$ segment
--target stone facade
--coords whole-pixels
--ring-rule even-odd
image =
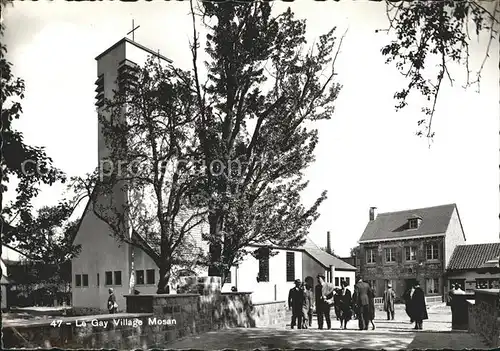
[[[386,286],[386,280],[392,280],[394,289],[398,297],[402,296],[407,288],[406,281],[413,279],[418,279],[426,294],[429,295],[425,285],[426,279],[435,278],[439,278],[439,293],[434,295],[443,295],[444,289],[444,275],[445,271],[444,256],[444,236],[438,237],[388,241],[376,243],[364,243],[359,245],[359,260],[358,260],[360,274],[365,281],[376,281],[376,296],[382,296],[384,290]],[[438,244],[438,260],[426,260],[426,245],[433,243]],[[416,259],[408,262],[405,257],[405,247],[417,247]],[[386,262],[385,253],[385,248],[393,248],[395,251],[395,262]],[[375,263],[367,263],[367,249],[375,249]]]
[[[470,302],[468,307],[469,311],[469,332],[480,334],[486,341],[490,347],[495,348],[500,346],[499,340],[500,338],[500,289],[486,289],[484,290],[475,290],[475,302]]]

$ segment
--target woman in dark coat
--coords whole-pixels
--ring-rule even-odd
[[[411,302],[411,298],[413,294],[414,290],[414,286],[411,287],[411,288],[407,290],[403,296],[403,298],[405,302],[405,310],[407,314],[410,319],[410,323],[412,323],[414,322],[411,307],[412,309]]]
[[[411,300],[411,310],[412,318],[415,322],[415,326],[414,329],[422,330],[423,326],[423,320],[429,319],[428,318],[427,310],[425,300],[425,295],[418,282],[415,285],[415,289],[412,295]]]
[[[351,293],[349,289],[347,289],[347,282],[343,280],[341,284],[343,288],[340,290],[339,297],[338,302],[339,300],[339,317],[341,324],[341,329],[347,329],[347,325],[348,321],[352,319],[352,298]]]
[[[337,321],[338,320],[340,320],[341,312],[340,313],[340,308],[341,302],[340,304],[341,293],[342,289],[338,288],[335,288],[334,303],[334,309]]]
[[[370,283],[369,284],[370,287],[368,296],[369,298],[369,308],[368,319],[370,322],[372,326],[372,330],[376,329],[375,328],[374,320],[375,316],[375,305],[374,303],[375,293]]]
[[[358,319],[359,310],[359,306],[357,304],[357,295],[358,295],[357,291],[357,287],[355,284],[354,289],[354,291],[352,295],[352,303],[351,301],[352,306],[352,310],[353,314],[352,319]]]

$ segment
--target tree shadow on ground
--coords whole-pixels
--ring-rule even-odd
[[[364,332],[358,331],[348,331],[342,332],[326,331],[322,331],[310,329],[306,330],[266,329],[257,328],[247,329],[238,328],[217,332],[210,332],[188,340],[184,340],[167,345],[170,348],[222,349],[227,348],[248,350],[257,348],[264,350],[279,348],[282,349],[338,349],[342,348],[385,349],[406,349],[407,345],[411,343],[414,335],[410,333],[394,338],[394,334],[387,332],[379,332],[373,333],[369,331]]]
[[[409,349],[427,349],[429,348],[436,349],[490,349],[484,342],[479,335],[465,332],[450,331],[446,332],[427,332],[418,331],[412,341],[407,347]],[[442,334],[453,334],[448,336]]]

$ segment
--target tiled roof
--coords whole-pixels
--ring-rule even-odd
[[[319,248],[313,241],[306,236],[306,242],[300,248],[326,268],[330,266],[334,266],[336,270],[350,270],[355,271],[356,269],[355,267],[332,255]]]
[[[487,243],[485,244],[461,245],[456,247],[450,259],[447,269],[450,270],[463,270],[476,269],[481,267],[488,261],[493,260],[500,255],[500,243]]]
[[[484,269],[493,268],[500,268],[499,259],[500,257],[496,257],[496,258],[487,261],[482,264],[479,268],[486,268]]]
[[[294,250],[303,251],[327,269],[329,266],[333,266],[339,270],[350,270],[355,271],[357,268],[332,255],[327,253],[316,245],[310,238],[306,236],[304,244],[298,247],[291,249]],[[248,245],[254,247],[267,246],[274,247],[274,249],[289,250],[289,248],[275,246],[268,242],[261,244],[256,244]]]
[[[416,209],[395,212],[379,213],[374,221],[369,221],[359,241],[360,242],[405,238],[406,237],[430,236],[438,234],[445,234],[453,212],[456,208],[456,204],[448,204],[439,206]],[[408,219],[416,217],[421,217],[421,222],[418,228],[414,229],[409,229],[408,224]]]

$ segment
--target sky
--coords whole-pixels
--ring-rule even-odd
[[[316,162],[305,172],[310,185],[303,195],[303,203],[310,206],[323,190],[328,190],[328,198],[320,207],[320,217],[312,226],[309,235],[316,244],[326,247],[326,232],[331,231],[333,249],[337,255],[347,256],[361,235],[368,221],[369,207],[377,206],[379,213],[453,203],[457,204],[468,243],[499,242],[499,182],[498,164],[499,156],[499,101],[498,42],[494,42],[489,59],[485,65],[479,94],[474,88],[463,90],[460,79],[453,85],[444,83],[433,122],[435,137],[430,148],[427,139],[416,137],[417,121],[422,118],[422,101],[416,98],[408,108],[395,112],[393,95],[406,84],[393,65],[387,65],[379,50],[390,40],[384,32],[375,33],[375,29],[387,28],[384,4],[372,2],[308,2],[274,3],[273,11],[278,14],[290,6],[298,18],[306,18],[309,43],[336,25],[338,37],[348,29],[337,63],[337,80],[343,86],[336,104],[335,112],[330,120],[318,123],[319,141],[316,151]],[[56,165],[71,176],[81,176],[97,167],[97,116],[94,105],[94,83],[97,78],[96,56],[125,36],[131,28],[133,18],[140,27],[135,34],[135,41],[167,56],[179,67],[189,69],[191,60],[188,46],[192,31],[188,2],[166,2],[160,1],[136,3],[106,2],[17,2],[3,14],[7,30],[5,39],[15,74],[23,78],[26,84],[26,96],[22,104],[24,113],[15,126],[22,131],[28,144],[44,146]],[[55,204],[63,195],[64,186],[44,187],[35,206]],[[482,37],[471,44],[471,68],[478,68],[484,56],[487,41]],[[453,71],[460,78],[461,67],[455,67]]]

